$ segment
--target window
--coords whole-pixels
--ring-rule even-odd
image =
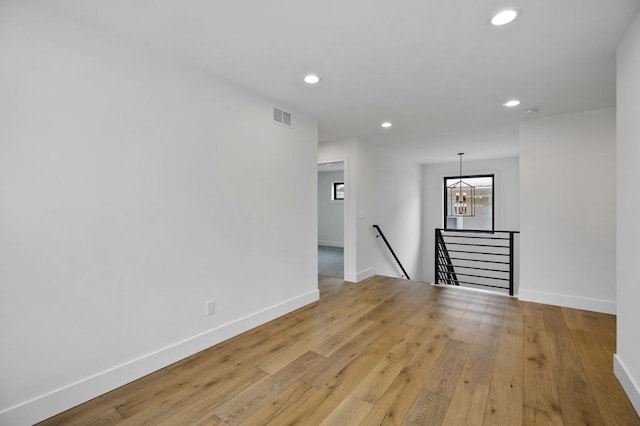
[[[332,200],[335,201],[340,201],[344,200],[344,182],[333,182],[332,185]]]
[[[452,229],[486,230],[494,231],[494,174],[488,175],[479,175],[444,177],[444,229]]]

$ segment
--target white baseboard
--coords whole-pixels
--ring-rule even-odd
[[[610,314],[616,315],[616,301],[612,301],[569,295],[530,290],[524,289],[521,287],[518,292],[518,300],[559,306]]]
[[[373,267],[371,267],[356,273],[346,273],[345,276],[344,281],[355,283],[362,281],[366,279],[375,275],[375,271]]]
[[[316,289],[311,291],[196,335],[109,369],[1,411],[0,412],[0,425],[30,425],[36,423],[126,384],[138,379],[198,352],[318,300],[320,292]]]
[[[459,285],[460,286],[442,284],[433,282],[431,282],[430,285],[436,287],[446,288],[456,290],[474,292],[492,295],[502,297],[517,298],[517,295],[511,296],[507,293],[502,292],[495,290],[470,287]]]
[[[357,278],[356,282],[359,282],[364,280],[375,275],[375,271],[373,267],[371,267],[357,273]]]
[[[625,365],[618,355],[619,354],[614,354],[613,361],[614,373],[618,379],[623,388],[636,411],[640,416],[640,387],[629,373]]]
[[[341,241],[331,241],[319,240],[318,242],[318,246],[322,246],[337,247],[343,248],[344,247],[344,243]]]

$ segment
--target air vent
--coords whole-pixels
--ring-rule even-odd
[[[273,109],[273,121],[276,123],[289,127],[291,127],[292,123],[292,117],[291,113],[285,111],[278,107],[274,106]]]

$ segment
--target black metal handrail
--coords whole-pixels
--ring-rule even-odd
[[[502,231],[470,230],[454,229],[448,230],[437,228],[435,232],[435,247],[434,251],[435,263],[435,284],[457,285],[464,284],[508,290],[510,295],[514,295],[514,235],[520,231]],[[464,277],[478,278],[482,281],[462,281],[457,278]],[[450,249],[446,246],[464,246],[469,248],[464,250]],[[460,257],[451,257],[448,253],[461,253],[473,256],[457,255]],[[458,238],[468,239],[462,242],[449,241]],[[507,269],[496,269],[504,267],[492,265],[508,265]],[[473,239],[488,240],[492,241],[480,241],[473,243]],[[499,240],[509,241],[504,244],[498,244]],[[486,252],[488,247],[495,250]],[[506,282],[509,286],[498,285]],[[477,274],[471,273],[474,271],[482,271]],[[472,250],[476,247],[480,250]],[[482,274],[486,272],[491,274]]]
[[[379,226],[374,224],[372,228],[375,228],[378,233],[378,235],[376,235],[376,238],[381,237],[395,260],[400,268],[402,270],[403,274],[402,276],[408,280],[410,280],[410,278],[407,273],[397,256],[386,238]]]

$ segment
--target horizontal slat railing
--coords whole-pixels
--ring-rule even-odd
[[[435,232],[435,283],[439,284],[472,286],[507,290],[510,295],[514,295],[514,253],[515,235],[518,231],[450,230],[446,230],[438,228]]]

